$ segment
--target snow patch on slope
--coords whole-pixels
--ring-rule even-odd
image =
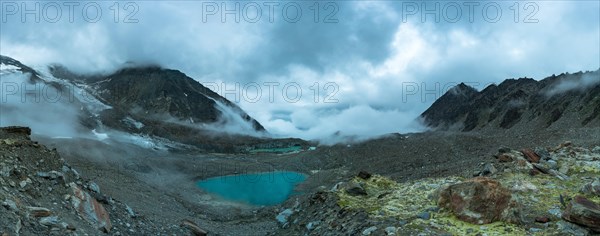
[[[21,69],[22,68],[13,65],[9,65],[2,63],[0,63],[0,71],[7,71],[7,73],[9,72],[13,72],[13,71]]]

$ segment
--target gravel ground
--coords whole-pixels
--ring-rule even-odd
[[[519,134],[510,132],[470,133],[435,132],[401,135],[395,134],[357,144],[328,146],[319,146],[316,150],[290,154],[201,154],[183,151],[172,153],[123,145],[112,145],[92,140],[66,139],[50,139],[42,137],[31,137],[50,148],[56,148],[59,154],[88,181],[97,183],[104,194],[129,206],[146,221],[153,234],[180,234],[184,232],[180,225],[184,218],[196,223],[212,235],[266,235],[279,229],[275,216],[286,206],[294,203],[296,198],[303,198],[323,189],[328,189],[338,182],[347,180],[362,170],[382,175],[400,182],[428,177],[440,177],[454,175],[468,176],[495,152],[499,146],[509,146],[515,149],[538,146],[552,146],[567,140],[582,146],[600,145],[600,128],[586,129]],[[258,207],[223,201],[195,187],[195,182],[200,179],[223,175],[268,171],[272,170],[289,170],[308,174],[310,178],[297,189],[305,194],[296,196],[280,206],[268,207]]]

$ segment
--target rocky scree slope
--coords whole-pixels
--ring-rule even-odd
[[[481,91],[477,90],[462,83],[454,87],[433,103],[420,117],[426,126],[439,130],[451,130],[466,131],[508,129],[514,130],[555,129],[600,126],[600,70],[592,72],[582,72],[552,76],[539,81],[528,78],[508,79],[498,85],[493,84]]]
[[[104,194],[99,185],[86,179],[60,157],[56,150],[50,150],[29,138],[31,129],[23,127],[0,127],[0,235],[101,235],[105,233],[117,235],[185,234],[191,232],[185,228],[196,227],[192,221],[186,221],[183,228],[177,225],[162,225],[148,220],[125,203]]]

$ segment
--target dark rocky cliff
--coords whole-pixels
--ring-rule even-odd
[[[600,71],[580,72],[573,74],[563,74],[549,77],[539,81],[528,78],[508,79],[498,85],[491,85],[479,92],[473,88],[463,84],[454,87],[432,104],[433,105],[420,115],[425,125],[440,130],[454,130],[467,131],[487,129],[526,129],[561,128],[573,128],[595,126],[600,126]]]

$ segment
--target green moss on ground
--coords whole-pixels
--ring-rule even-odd
[[[372,218],[394,218],[400,220],[405,220],[409,223],[400,228],[401,232],[445,232],[456,235],[560,235],[561,231],[557,229],[557,224],[551,223],[546,225],[535,223],[524,226],[503,222],[496,222],[484,225],[471,224],[457,219],[453,214],[443,211],[437,211],[437,194],[444,186],[465,181],[462,177],[428,178],[414,181],[399,183],[385,177],[374,175],[367,180],[356,177],[350,181],[362,184],[367,194],[366,196],[352,196],[343,191],[337,191],[338,205],[343,208],[365,210]],[[536,217],[550,217],[552,223],[560,220],[559,215],[552,215],[551,210],[561,212],[564,208],[560,200],[560,196],[564,196],[564,202],[568,202],[571,197],[582,195],[593,201],[600,203],[600,196],[586,195],[580,192],[582,187],[600,174],[600,169],[595,162],[584,161],[579,158],[566,157],[561,160],[570,167],[569,174],[570,179],[562,180],[554,176],[546,174],[541,174],[534,176],[521,172],[514,172],[498,173],[495,179],[511,190],[514,199],[521,203],[523,215],[531,222]],[[431,219],[426,220],[421,219],[416,216],[425,212],[430,212]],[[529,231],[530,227],[539,228],[539,231]]]

